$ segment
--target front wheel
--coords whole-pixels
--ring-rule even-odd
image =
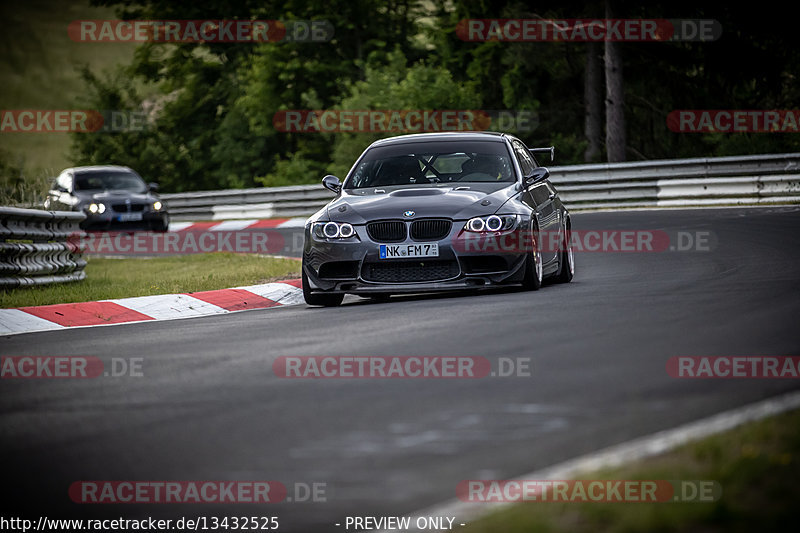
[[[342,302],[345,294],[312,294],[310,288],[309,282],[306,274],[304,266],[302,268],[302,284],[304,300],[309,305],[329,307],[339,306]]]
[[[542,286],[543,270],[541,255],[538,250],[538,231],[533,230],[531,240],[531,249],[526,256],[524,270],[524,277],[522,283],[523,289],[533,291],[537,290]]]
[[[569,219],[565,219],[563,248],[560,253],[559,265],[560,271],[556,279],[557,282],[562,283],[568,283],[574,278],[574,252],[572,247],[571,230],[571,223]]]
[[[167,221],[157,221],[159,222],[154,223],[152,227],[155,232],[163,233],[168,232],[169,226],[169,222]]]

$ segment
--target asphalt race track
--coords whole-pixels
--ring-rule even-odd
[[[461,479],[506,479],[582,454],[798,388],[798,379],[674,379],[664,370],[669,357],[685,355],[800,355],[800,207],[675,210],[576,214],[573,219],[574,230],[662,229],[668,232],[710,232],[713,250],[651,253],[578,253],[575,281],[566,285],[548,285],[538,292],[492,291],[479,294],[396,297],[384,304],[349,296],[341,308],[286,307],[183,320],[25,334],[0,339],[1,355],[89,355],[104,359],[142,357],[143,377],[49,380],[4,380],[0,385],[5,517],[28,509],[27,516],[113,518],[247,515],[279,517],[281,531],[345,531],[333,525],[349,515],[402,515],[453,497]],[[326,502],[228,505],[172,504],[73,504],[67,488],[77,480],[278,480],[291,489],[293,483],[326,483]],[[282,379],[270,368],[275,357],[292,355],[441,355],[531,358],[532,376],[476,379]]]

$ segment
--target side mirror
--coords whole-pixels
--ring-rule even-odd
[[[151,192],[157,192],[159,188],[159,184],[154,182],[152,182],[148,184],[148,190]]]
[[[548,169],[545,167],[538,167],[533,170],[531,174],[525,178],[525,184],[530,185],[544,180],[548,178],[550,174]]]
[[[322,181],[322,185],[326,188],[337,194],[341,193],[342,186],[341,182],[338,177],[331,175],[326,175]]]

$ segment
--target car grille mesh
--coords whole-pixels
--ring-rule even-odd
[[[410,230],[411,238],[416,241],[434,241],[443,239],[450,233],[452,226],[452,221],[444,219],[422,219],[411,222]],[[396,221],[385,221],[371,222],[367,224],[367,228],[368,234],[373,241],[378,242],[401,242],[405,240],[407,235],[407,227],[406,222],[398,220]]]
[[[446,237],[450,233],[452,222],[448,220],[440,219],[423,219],[415,221],[411,224],[411,239],[418,241],[431,241],[440,240]]]
[[[373,241],[380,242],[403,242],[406,238],[406,224],[402,221],[382,221],[380,222],[371,222],[367,224],[367,230],[368,234]]]
[[[112,208],[114,212],[121,213],[136,212],[140,212],[144,210],[144,204],[112,204]]]
[[[459,276],[460,270],[457,261],[394,261],[387,263],[364,263],[362,277],[368,281],[392,283],[400,283],[433,281],[450,279]]]

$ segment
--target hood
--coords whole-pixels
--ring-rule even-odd
[[[519,193],[515,183],[469,183],[426,186],[403,186],[347,190],[327,206],[327,215],[333,220],[358,224],[380,219],[403,219],[405,211],[414,211],[413,219],[432,217],[444,217],[456,220],[466,220],[474,216],[493,214],[510,198]]]
[[[133,203],[149,203],[158,199],[148,193],[135,193],[128,191],[121,190],[122,191],[83,191],[75,192],[82,202],[92,202],[90,201],[109,203],[124,202],[127,198]]]

